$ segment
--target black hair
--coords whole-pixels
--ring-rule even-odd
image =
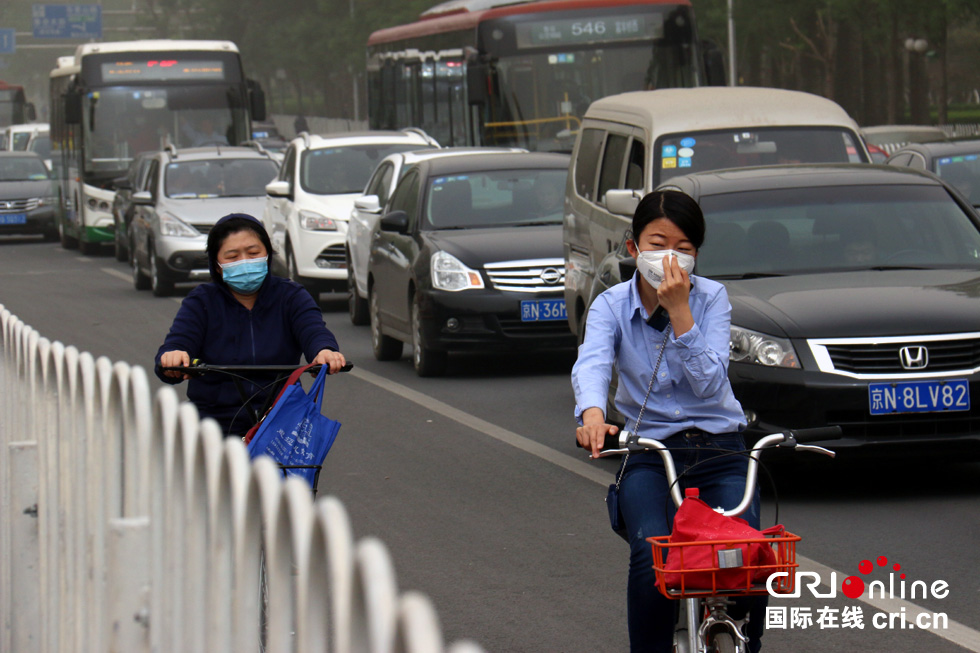
[[[266,248],[268,258],[267,263],[271,272],[274,253],[270,237],[261,222],[252,216],[245,214],[230,214],[220,219],[208,234],[206,249],[212,281],[222,286],[226,285],[223,278],[217,259],[221,247],[228,236],[243,231],[250,231],[254,233]]]
[[[649,192],[639,203],[632,218],[632,233],[634,241],[648,224],[660,218],[666,218],[680,229],[696,250],[700,249],[704,241],[705,233],[705,220],[702,210],[695,200],[683,192],[671,190]]]

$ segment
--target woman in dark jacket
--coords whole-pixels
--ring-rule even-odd
[[[252,424],[234,381],[226,375],[216,374],[192,377],[181,372],[161,371],[161,367],[188,366],[193,358],[219,365],[298,365],[302,354],[310,363],[328,365],[331,373],[337,372],[346,362],[333,335],[325,326],[320,309],[307,291],[295,282],[268,274],[273,253],[270,239],[263,225],[254,217],[243,214],[231,214],[220,219],[208,235],[207,250],[212,281],[198,286],[184,299],[168,334],[155,359],[157,375],[165,382],[175,384],[190,378],[187,395],[202,416],[217,419],[226,435],[244,435]],[[261,407],[272,390],[265,386],[275,378],[256,375],[252,382],[243,384],[255,407]]]

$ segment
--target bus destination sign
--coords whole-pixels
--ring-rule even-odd
[[[224,80],[224,71],[223,62],[219,60],[198,60],[184,61],[164,55],[157,59],[127,59],[111,62],[102,63],[101,70],[103,83],[108,83],[113,80],[152,81],[177,80]]]
[[[558,46],[582,43],[594,43],[654,39],[663,37],[663,18],[658,14],[638,14],[618,16],[598,17],[576,19],[559,19],[543,21],[532,21],[516,24],[516,39],[518,48]]]

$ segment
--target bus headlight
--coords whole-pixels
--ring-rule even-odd
[[[743,362],[775,367],[800,368],[799,361],[792,344],[788,339],[780,338],[757,332],[732,325],[730,329],[731,336],[730,343],[730,361]]]
[[[104,212],[109,212],[111,208],[110,204],[104,200],[100,200],[96,198],[88,198],[87,202],[88,206],[91,210],[96,210]]]
[[[433,288],[449,291],[457,291],[469,289],[483,289],[484,285],[481,274],[477,271],[471,269],[454,256],[444,251],[438,251],[433,254],[430,260],[432,282]]]
[[[159,217],[160,233],[164,236],[183,237],[188,237],[192,238],[201,235],[198,231],[175,217],[167,214],[161,214]]]

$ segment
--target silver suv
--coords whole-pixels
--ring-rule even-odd
[[[142,187],[131,196],[135,210],[131,225],[130,256],[134,285],[138,290],[151,289],[156,296],[166,296],[173,292],[175,283],[210,280],[209,266],[205,250],[208,233],[218,219],[230,213],[244,213],[259,217],[265,202],[265,185],[277,175],[278,167],[271,155],[262,149],[216,145],[182,150],[171,147],[154,155]]]

